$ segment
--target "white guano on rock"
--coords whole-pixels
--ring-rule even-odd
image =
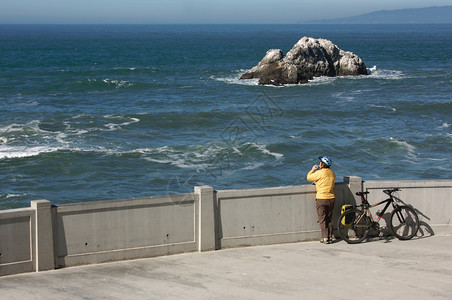
[[[366,67],[362,59],[352,52],[342,50],[329,40],[318,38],[302,37],[285,56],[281,49],[270,49],[258,64],[242,75],[240,79],[246,79],[259,78],[259,84],[267,85],[302,84],[307,82],[315,77],[326,76],[332,77],[339,76],[367,75]]]

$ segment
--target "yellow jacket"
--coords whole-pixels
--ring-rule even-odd
[[[335,178],[336,178],[334,172],[329,168],[323,168],[316,171],[310,171],[307,175],[307,181],[315,182],[316,188],[316,199],[331,199],[335,198],[334,192]]]

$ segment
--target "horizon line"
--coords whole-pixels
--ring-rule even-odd
[[[326,22],[324,23],[314,20],[310,21],[307,21],[291,23],[0,23],[0,26],[5,25],[11,26],[14,25],[23,25],[21,26],[30,25],[28,26],[44,25],[53,26],[62,25],[93,26],[148,26],[152,25],[163,26],[184,26],[217,25],[242,25],[240,26],[249,25],[264,25],[262,26],[271,25],[445,25],[452,24],[452,22],[437,23],[423,22],[392,23],[346,23],[342,22],[334,23]]]

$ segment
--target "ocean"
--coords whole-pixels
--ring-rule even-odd
[[[364,180],[387,179],[451,179],[452,115],[452,25],[300,25],[0,25],[0,209],[27,207],[31,200],[46,199],[57,205],[61,204],[185,193],[193,191],[193,186],[209,185],[216,189],[236,189],[307,184],[306,175],[321,154],[331,156],[338,182],[345,176],[361,176]],[[268,49],[279,48],[285,53],[303,36],[329,39],[343,50],[355,52],[365,62],[369,75],[355,77],[317,78],[305,85],[259,86],[256,80],[239,80],[240,75],[260,61]]]

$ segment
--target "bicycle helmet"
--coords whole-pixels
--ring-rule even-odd
[[[320,160],[321,161],[327,165],[329,168],[332,164],[332,163],[331,159],[327,156],[323,156],[319,157]]]

